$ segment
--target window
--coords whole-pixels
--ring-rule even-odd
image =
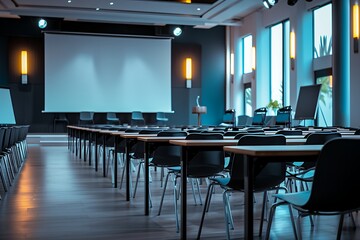
[[[251,83],[246,83],[248,84],[244,84],[244,102],[245,106],[244,107],[245,111],[245,115],[250,116],[254,115],[253,114],[252,105],[252,94]]]
[[[330,69],[325,69],[323,70],[317,71],[315,72],[316,84],[322,84],[319,97],[317,117],[317,125],[320,126],[324,127],[331,126],[333,125],[332,112],[332,70]]]
[[[270,97],[273,101],[277,100],[281,106],[288,105],[289,101],[289,78],[290,74],[289,63],[289,33],[290,35],[289,21],[286,21],[275,25],[270,28],[270,88],[271,90]]]
[[[244,74],[253,72],[252,71],[252,35],[249,35],[243,38],[243,72]]]
[[[322,57],[324,56],[331,55],[332,53],[332,5],[331,3],[324,6],[313,11],[314,27],[314,35],[313,33],[314,39],[313,38],[314,45],[314,58]]]

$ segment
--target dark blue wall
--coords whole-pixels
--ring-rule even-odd
[[[199,94],[201,105],[207,106],[208,112],[202,116],[202,125],[215,125],[221,122],[225,107],[224,101],[225,85],[225,27],[217,27],[210,29],[195,29],[191,27],[185,27],[183,35],[173,40],[172,49],[172,103],[174,114],[169,114],[169,125],[197,125],[197,116],[191,113],[191,109],[195,104],[196,98]],[[30,132],[52,132],[54,114],[40,112],[44,109],[44,67],[43,44],[43,35],[37,27],[33,18],[28,17],[21,19],[0,19],[0,59],[2,63],[0,67],[0,86],[10,87],[17,124],[31,124]],[[166,31],[158,27],[123,25],[88,23],[71,22],[54,19],[48,23],[49,30],[81,32],[94,32],[143,35],[153,35],[166,34]],[[31,66],[29,66],[29,85],[20,85],[19,62],[19,52],[23,49],[30,49],[28,56]],[[189,89],[185,88],[185,82],[184,75],[179,65],[187,55],[192,55],[193,61],[193,87]],[[78,124],[78,114],[68,114],[70,124]],[[118,114],[122,122],[130,122],[130,113]],[[95,121],[99,123],[105,123],[105,114],[95,114]],[[153,123],[155,114],[147,114],[145,117],[148,123]]]

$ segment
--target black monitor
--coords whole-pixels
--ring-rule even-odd
[[[320,94],[321,84],[316,84],[314,85],[304,86],[300,87],[296,108],[294,119],[299,120],[315,119],[318,102],[319,94]]]

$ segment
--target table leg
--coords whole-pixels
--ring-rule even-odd
[[[145,168],[145,178],[144,182],[145,184],[144,188],[145,192],[144,196],[145,206],[145,215],[149,215],[149,163],[150,147],[148,142],[145,142],[144,145],[144,158],[145,164],[144,162]]]
[[[117,155],[118,149],[118,136],[115,136],[114,145],[114,188],[117,188],[117,182],[118,166],[118,159]]]
[[[125,149],[126,157],[126,190],[126,201],[130,201],[130,150],[131,146],[130,141],[129,139],[126,139],[126,145]]]
[[[181,214],[180,235],[180,239],[187,239],[187,231],[186,227],[187,221],[187,170],[188,154],[188,150],[186,147],[182,147],[181,158]]]
[[[103,137],[103,177],[106,177],[106,134],[104,134]]]
[[[97,133],[95,133],[95,170],[97,173],[98,169],[98,140],[99,134]]]
[[[245,218],[244,231],[245,235],[245,239],[253,239],[253,184],[254,180],[253,165],[253,161],[250,156],[244,155],[244,181],[245,187],[244,185],[245,190],[244,194],[245,202],[244,208]]]

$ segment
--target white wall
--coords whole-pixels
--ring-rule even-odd
[[[295,31],[296,37],[296,52],[295,69],[290,71],[290,103],[295,110],[298,93],[301,86],[314,83],[314,68],[322,63],[313,63],[313,21],[312,10],[317,7],[329,3],[329,0],[313,0],[312,2],[298,1],[295,6],[289,6],[285,0],[281,0],[273,8],[269,9],[262,8],[242,19],[243,26],[231,28],[233,46],[231,46],[237,55],[237,61],[235,66],[241,66],[241,49],[236,49],[242,45],[240,44],[241,38],[249,34],[253,35],[253,43],[256,47],[257,54],[256,55],[257,64],[255,73],[252,82],[253,94],[256,99],[253,99],[253,108],[261,107],[265,105],[269,102],[269,97],[270,77],[268,63],[269,65],[269,34],[268,26],[282,21],[288,19],[290,20],[290,31]],[[356,54],[353,53],[353,43],[351,43],[351,48],[350,61],[351,67],[350,74],[351,100],[350,123],[350,127],[360,127],[360,109],[358,105],[360,101],[360,94],[358,94],[360,87],[360,53]],[[238,104],[240,111],[238,114],[243,114],[243,78],[241,75],[241,68],[235,67],[235,84],[231,87],[236,87],[232,91],[234,104]],[[351,1],[351,5],[356,1],[354,0],[345,0]]]

